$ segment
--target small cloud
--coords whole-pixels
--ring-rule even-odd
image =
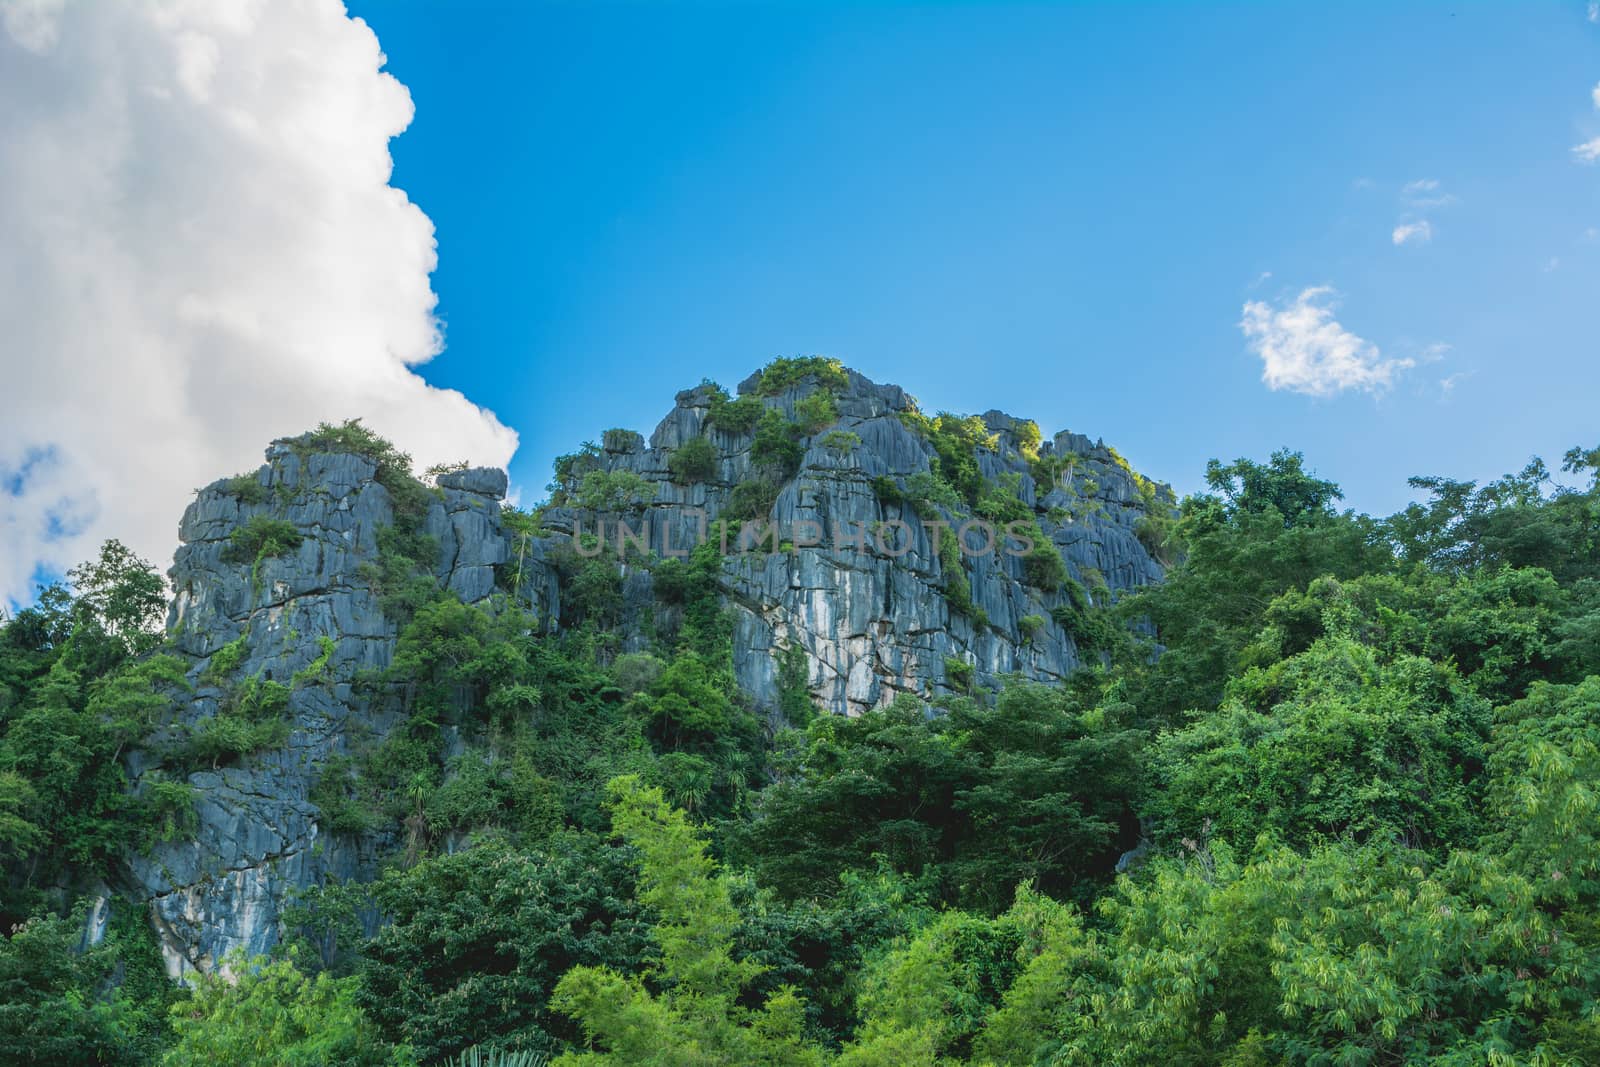
[[[1434,342],[1424,347],[1420,355],[1422,362],[1429,363],[1441,361],[1452,349],[1451,345],[1441,342]]]
[[[1373,188],[1376,184],[1372,179],[1364,177],[1358,177],[1352,181],[1352,188],[1358,190],[1364,190]]]
[[[1544,265],[1541,270],[1545,273],[1549,273],[1555,271],[1560,267],[1561,261],[1558,257],[1551,257]]]
[[[1453,194],[1445,193],[1432,197],[1415,197],[1409,200],[1410,206],[1419,209],[1429,209],[1453,206],[1459,203],[1459,198]]]
[[[1402,187],[1401,194],[1402,199],[1412,206],[1421,209],[1451,206],[1458,203],[1458,198],[1453,194],[1441,191],[1441,182],[1436,179],[1424,179],[1411,182]]]
[[[1581,162],[1594,162],[1600,158],[1600,136],[1587,142],[1574,146],[1572,150]],[[1600,83],[1591,91],[1591,98],[1595,108],[1600,110]],[[1596,21],[1593,17],[1597,4],[1590,4],[1591,21]]]
[[[1248,288],[1252,290],[1258,288],[1272,278],[1272,271],[1263,271],[1249,284]]]
[[[1413,221],[1403,222],[1397,225],[1392,232],[1392,240],[1394,245],[1399,246],[1409,243],[1426,243],[1432,240],[1432,226],[1425,218]]]
[[[1454,391],[1460,382],[1473,375],[1474,371],[1461,371],[1443,378],[1438,381],[1441,402],[1448,402],[1452,397]]]
[[[1591,0],[1587,8],[1587,20],[1592,23],[1600,23],[1600,0]]]
[[[1375,393],[1387,390],[1398,374],[1416,364],[1412,359],[1383,359],[1377,346],[1344,328],[1333,316],[1338,294],[1328,286],[1306,288],[1290,303],[1279,308],[1258,300],[1245,303],[1240,326],[1250,348],[1263,362],[1262,379],[1272,391],[1286,390],[1312,396],[1331,396],[1352,389]]]
[[[1593,242],[1600,239],[1600,228],[1594,227],[1587,227],[1583,234],[1583,239],[1589,242]]]
[[[1400,190],[1400,200],[1407,211],[1402,214],[1391,234],[1393,243],[1397,246],[1409,243],[1428,243],[1433,237],[1432,223],[1421,214],[1437,208],[1452,206],[1458,202],[1458,198],[1452,194],[1441,191],[1441,182],[1433,177],[1407,182]]]

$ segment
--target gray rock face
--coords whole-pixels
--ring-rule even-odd
[[[280,912],[291,892],[330,879],[369,878],[386,841],[323,834],[310,794],[323,763],[344,751],[356,731],[384,732],[391,724],[356,695],[350,681],[359,672],[386,668],[395,650],[396,626],[385,615],[370,571],[378,559],[378,531],[394,523],[393,501],[370,460],[358,455],[307,453],[292,442],[275,442],[256,476],[261,503],[247,503],[228,480],[201,489],[179,525],[182,542],[169,575],[176,593],[167,624],[177,649],[193,659],[194,698],[182,711],[181,722],[191,726],[216,715],[239,679],[253,678],[288,685],[289,740],[280,748],[257,753],[242,764],[190,774],[199,796],[195,837],[127,857],[124,872],[135,891],[148,900],[170,974],[215,970],[236,948],[253,955],[267,951],[280,937]],[[544,562],[542,545],[520,546],[501,524],[499,503],[508,485],[502,470],[467,470],[441,476],[421,526],[437,543],[436,581],[469,603],[485,599],[496,589],[496,571],[522,546],[522,588],[537,610],[554,615],[557,596],[555,574]],[[230,535],[257,515],[289,521],[303,538],[293,552],[248,562],[229,561]],[[223,678],[212,668],[219,650],[242,638],[238,664]]]
[[[508,478],[505,471],[491,468],[474,468],[442,474],[437,478],[437,485],[442,488],[462,491],[499,500],[504,498],[508,489]]]
[[[315,452],[302,440],[274,442],[251,490],[227,479],[203,488],[183,516],[171,579],[176,594],[167,625],[178,650],[192,659],[193,696],[180,717],[189,726],[219,714],[238,679],[255,678],[288,686],[289,737],[283,747],[189,776],[200,797],[195,838],[125,858],[124,885],[148,901],[171,974],[216,970],[232,950],[263,953],[281,936],[281,912],[292,891],[333,879],[367,879],[396,842],[326,833],[310,795],[325,762],[346,752],[352,735],[382,736],[394,725],[352,687],[358,672],[383,670],[393,658],[397,633],[378,592],[379,531],[394,524],[395,502],[364,456]],[[991,687],[1010,674],[1048,682],[1065,677],[1085,656],[1050,613],[1071,603],[1067,589],[1046,592],[1028,585],[1022,557],[1007,553],[1003,531],[993,551],[961,558],[970,607],[952,607],[935,521],[960,529],[972,516],[964,506],[917,509],[899,496],[933,472],[936,450],[903,419],[916,402],[897,386],[878,385],[853,372],[835,398],[838,422],[804,439],[799,470],[780,484],[765,520],[777,531],[753,548],[735,523],[723,561],[723,588],[735,621],[735,667],[739,684],[759,707],[777,705],[779,655],[801,650],[813,701],[830,712],[855,715],[909,693],[928,699],[972,683]],[[614,548],[619,524],[647,535],[650,555],[680,554],[715,531],[740,484],[764,476],[752,459],[753,432],[731,433],[708,422],[714,390],[705,385],[685,391],[648,439],[632,430],[607,430],[589,468],[630,473],[644,480],[643,502],[604,515],[563,506],[544,509],[539,535],[504,520],[505,472],[479,469],[442,474],[427,500],[420,528],[439,548],[431,570],[439,586],[474,604],[510,587],[550,631],[562,626],[562,589],[553,558],[575,532],[602,529]],[[1160,578],[1163,570],[1135,535],[1140,518],[1171,495],[1137,477],[1109,448],[1068,432],[1038,446],[1054,471],[1051,484],[1038,485],[1017,418],[992,411],[984,416],[995,446],[976,453],[984,481],[1023,503],[1080,584],[1106,598]],[[624,546],[625,651],[646,648],[656,620],[649,563],[631,541]],[[290,522],[303,539],[292,552],[240,562],[228,551],[232,535],[258,516]],[[702,435],[715,447],[714,476],[691,485],[675,484],[668,461],[673,451]],[[819,385],[809,379],[759,402],[789,419]],[[985,539],[975,526],[965,532],[974,549]],[[214,667],[236,658],[226,678]],[[740,386],[755,395],[758,376]]]
[[[968,509],[941,507],[927,519],[906,504],[881,501],[873,485],[885,477],[903,491],[909,478],[932,473],[936,450],[902,419],[916,404],[899,386],[879,385],[852,371],[835,398],[839,421],[806,439],[800,471],[783,484],[768,518],[779,532],[760,547],[741,552],[736,532],[724,563],[725,589],[735,617],[735,664],[740,686],[762,706],[777,703],[777,654],[794,645],[805,653],[812,697],[829,712],[854,715],[889,702],[902,692],[928,698],[960,688],[950,677],[950,663],[969,664],[976,685],[995,686],[1008,674],[1045,682],[1059,680],[1081,664],[1084,656],[1050,612],[1071,602],[1066,589],[1047,593],[1025,584],[1022,559],[1006,551],[1023,547],[996,530],[994,551],[962,556],[973,612],[954,611],[944,593],[950,578],[938,556],[936,520],[957,530],[973,517]],[[1161,578],[1163,570],[1138,538],[1135,527],[1151,505],[1170,507],[1170,489],[1144,482],[1111,449],[1082,435],[1064,432],[1039,447],[1040,456],[1072,457],[1053,485],[1037,486],[1032,463],[1021,451],[1023,420],[993,410],[981,417],[997,441],[977,456],[984,479],[1023,500],[1080,585],[1106,598]],[[615,548],[619,523],[634,533],[645,530],[654,553],[695,544],[725,514],[736,485],[759,476],[750,456],[753,433],[731,434],[710,423],[711,387],[684,390],[643,447],[635,433],[610,430],[596,462],[603,471],[630,471],[651,483],[645,503],[623,515],[599,515],[559,508],[546,511],[545,524],[567,534],[602,530]],[[717,447],[717,475],[709,481],[683,486],[672,482],[667,459],[675,449],[702,435]],[[792,420],[798,404],[819,387],[810,379],[761,402]],[[883,523],[905,523],[901,542],[880,543],[872,532]],[[973,550],[984,546],[983,530],[973,526],[966,537]],[[742,394],[756,395],[761,377],[754,375],[739,386]],[[822,543],[807,547],[808,530]]]

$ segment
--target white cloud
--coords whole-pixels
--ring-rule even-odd
[[[1415,209],[1426,209],[1453,206],[1460,202],[1454,194],[1440,191],[1442,183],[1437,179],[1422,179],[1408,183],[1401,188],[1401,199]]]
[[[1392,240],[1394,245],[1399,246],[1410,242],[1421,243],[1428,243],[1432,237],[1432,227],[1428,220],[1421,219],[1412,221],[1401,222],[1392,230]]]
[[[1454,206],[1458,201],[1457,197],[1450,193],[1441,192],[1441,181],[1434,178],[1413,180],[1401,187],[1400,199],[1405,210],[1391,232],[1392,243],[1396,246],[1412,243],[1429,243],[1434,234],[1432,222],[1421,213],[1439,208]]]
[[[1587,8],[1587,18],[1590,23],[1600,23],[1600,0],[1591,0]]]
[[[1476,372],[1470,371],[1462,371],[1445,377],[1439,380],[1438,384],[1441,402],[1448,402],[1461,381],[1472,376]]]
[[[434,355],[442,344],[429,277],[436,261],[432,222],[390,182],[388,142],[412,120],[409,92],[387,73],[375,34],[336,0],[176,0],[172,2],[0,0],[0,318],[7,332],[0,359],[0,599],[26,599],[36,564],[60,570],[90,555],[103,537],[119,536],[164,568],[170,562],[180,513],[195,486],[257,465],[268,439],[356,415],[425,462],[459,458],[503,465],[515,450],[516,435],[459,393],[432,388],[410,369]]]
[[[1240,327],[1251,349],[1263,360],[1263,380],[1273,391],[1286,390],[1314,396],[1328,396],[1352,389],[1378,393],[1390,387],[1398,374],[1416,364],[1412,359],[1383,359],[1378,347],[1344,328],[1333,316],[1337,294],[1329,287],[1312,287],[1303,291],[1290,303],[1279,308],[1258,300],[1245,303]]]
[[[1561,261],[1559,257],[1550,257],[1542,268],[1543,272],[1548,273],[1553,272],[1560,267]]]
[[[1589,141],[1575,146],[1571,150],[1582,162],[1594,162],[1600,158],[1600,136]],[[1592,100],[1595,108],[1600,110],[1600,83],[1591,92]],[[1597,5],[1591,3],[1591,21],[1598,21],[1594,16]]]
[[[1418,196],[1411,197],[1407,202],[1412,208],[1423,210],[1456,206],[1460,201],[1456,195],[1449,193],[1444,193],[1439,195],[1430,197]]]

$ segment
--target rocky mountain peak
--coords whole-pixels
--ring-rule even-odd
[[[750,708],[775,717],[786,685],[822,711],[852,716],[908,694],[926,700],[995,687],[1008,675],[1054,683],[1095,655],[1095,606],[1162,575],[1152,532],[1171,511],[1171,492],[1137,474],[1111,449],[1073,432],[1042,440],[1036,423],[994,410],[975,418],[923,413],[911,395],[824,359],[779,360],[741,382],[736,396],[710,381],[683,391],[651,434],[616,428],[558,461],[551,501],[529,514],[504,507],[508,479],[502,470],[446,469],[421,482],[398,452],[354,422],[271,443],[262,468],[203,487],[181,520],[169,630],[174,648],[189,659],[192,692],[173,727],[212,755],[188,780],[200,795],[196,835],[126,859],[126,881],[148,903],[172,973],[215,969],[233,948],[265,952],[281,934],[284,904],[295,890],[331,880],[366,879],[399,844],[394,831],[343,827],[318,790],[363,746],[384,738],[397,722],[368,684],[392,663],[408,606],[419,590],[495,611],[501,597],[526,609],[550,635],[585,623],[581,567],[593,560],[620,573],[623,604],[611,632],[617,654],[646,651],[681,623],[681,611],[655,587],[665,561],[714,543],[738,686]]]

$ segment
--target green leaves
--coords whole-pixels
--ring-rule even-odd
[[[767,475],[771,480],[782,481],[792,477],[798,471],[805,451],[799,442],[806,432],[801,425],[786,420],[778,409],[766,409],[756,424],[750,455],[752,464]]]
[[[763,397],[774,396],[810,378],[827,394],[848,387],[848,373],[840,361],[832,357],[811,356],[807,357],[781,357],[773,360],[761,371],[756,393]]]
[[[84,1065],[111,1063],[136,1065],[150,1063],[151,1035],[160,1030],[161,1020],[151,1014],[162,1006],[133,998],[124,984],[109,985],[120,964],[110,944],[81,945],[86,912],[82,906],[66,917],[38,916],[19,923],[0,939],[0,1067],[20,1067],[37,1064]]]
[[[712,480],[717,475],[718,461],[718,451],[708,438],[702,436],[692,438],[673,451],[668,458],[668,466],[674,482],[680,485],[689,485]]]
[[[159,644],[166,608],[165,582],[151,564],[137,556],[117,539],[104,542],[98,558],[72,569],[68,574],[79,608],[91,612],[107,632],[120,639],[130,655],[137,655],[150,651]]]
[[[373,898],[389,921],[366,947],[357,999],[389,1039],[411,1045],[427,1063],[476,1043],[551,1052],[581,1035],[567,1020],[549,1008],[550,993],[560,977],[575,966],[600,966],[635,971],[650,952],[647,925],[633,896],[635,879],[631,853],[583,835],[560,835],[539,849],[519,850],[493,843],[427,860],[408,870],[391,872],[372,886]]]
[[[764,409],[759,398],[754,396],[742,396],[736,399],[730,399],[726,391],[713,383],[713,389],[710,395],[707,422],[717,430],[732,434],[745,434],[754,428]]]
[[[756,821],[737,834],[739,854],[748,856],[763,880],[790,896],[805,897],[835,893],[840,872],[873,869],[879,857],[895,869],[924,879],[942,898],[980,909],[1004,908],[1018,882],[1032,880],[1056,893],[1082,891],[1109,872],[1138,784],[1135,760],[1141,736],[1126,727],[1127,709],[1114,706],[1085,714],[1060,690],[1020,685],[1007,687],[993,708],[976,701],[955,701],[940,716],[930,717],[914,699],[847,720],[824,716],[813,724],[800,774],[769,787],[762,796]]]
[[[1242,458],[1226,466],[1213,459],[1206,466],[1205,479],[1211,490],[1221,495],[1230,514],[1273,515],[1286,526],[1313,524],[1333,517],[1332,504],[1343,497],[1336,483],[1319,479],[1304,470],[1302,453],[1285,450],[1274,451],[1266,465]]]
[[[1578,686],[1537,685],[1528,698],[1497,711],[1489,764],[1488,810],[1496,825],[1486,840],[1487,847],[1502,855],[1537,888],[1541,900],[1593,909],[1600,900],[1600,755],[1600,677],[1590,677]]]
[[[1229,686],[1229,700],[1221,709],[1159,739],[1152,758],[1158,782],[1151,810],[1167,840],[1201,836],[1205,829],[1243,846],[1262,834],[1299,846],[1340,839],[1387,841],[1436,850],[1470,845],[1477,835],[1476,803],[1490,708],[1448,668],[1405,655],[1390,662],[1349,638],[1324,638],[1300,655],[1247,673]]]
[[[977,504],[986,485],[978,465],[977,454],[979,450],[996,450],[999,445],[998,435],[991,432],[979,416],[962,417],[943,412],[931,418],[916,411],[901,411],[900,417],[908,427],[930,442],[934,450],[933,476],[969,506]]]
[[[800,399],[795,406],[795,420],[803,433],[808,436],[815,435],[838,421],[839,415],[837,406],[829,392],[819,390]]]
[[[620,470],[616,471],[592,471],[584,475],[573,501],[577,507],[598,511],[619,511],[628,509],[647,500],[653,491],[651,484],[641,476],[630,471]]]
[[[355,1004],[353,979],[335,979],[326,973],[310,977],[299,970],[292,958],[273,962],[236,955],[226,962],[234,977],[197,975],[191,998],[172,1007],[172,1026],[177,1040],[161,1061],[162,1067],[208,1067],[223,1063],[240,1067],[322,1067],[335,1063],[354,1067],[402,1067],[415,1062],[407,1051],[386,1044]]]
[[[802,1043],[804,1005],[790,989],[780,989],[755,1009],[739,1003],[739,994],[761,974],[758,964],[735,957],[735,935],[739,922],[726,882],[718,875],[703,837],[680,812],[667,805],[659,789],[647,788],[636,778],[623,776],[607,787],[614,829],[639,854],[640,902],[657,915],[652,934],[661,954],[655,977],[662,991],[654,994],[643,982],[605,967],[581,966],[569,971],[556,986],[553,1006],[578,1020],[594,1052],[566,1054],[556,1062],[565,1065],[726,1065],[730,1067],[756,1063],[801,1066],[822,1063],[821,1052]]]
[[[292,522],[255,514],[244,525],[236,527],[231,531],[228,544],[222,554],[224,560],[230,562],[259,564],[261,560],[283,555],[297,548],[304,539]]]
[[[1342,580],[1385,568],[1389,554],[1373,545],[1369,524],[1351,515],[1335,515],[1314,503],[1331,499],[1326,490],[1304,487],[1291,470],[1287,487],[1277,486],[1269,470],[1240,473],[1235,468],[1219,468],[1218,475],[1225,485],[1230,471],[1238,483],[1230,500],[1210,496],[1190,497],[1184,504],[1177,537],[1189,547],[1186,558],[1158,585],[1145,587],[1119,604],[1119,611],[1127,620],[1152,623],[1163,653],[1155,659],[1148,648],[1124,661],[1122,673],[1129,683],[1128,696],[1148,722],[1177,722],[1185,710],[1216,707],[1228,675],[1241,666],[1240,655],[1265,624],[1267,611],[1277,598],[1328,575]],[[1285,506],[1300,508],[1290,523],[1273,501],[1281,496]],[[1265,477],[1267,487],[1254,486]]]
[[[509,1051],[501,1049],[484,1049],[474,1045],[446,1063],[442,1067],[544,1067],[548,1060],[544,1055],[530,1051]]]

